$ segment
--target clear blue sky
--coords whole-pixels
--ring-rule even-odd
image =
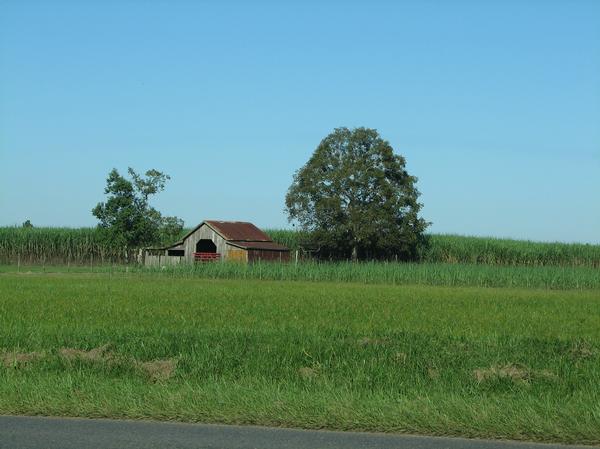
[[[424,218],[433,222],[432,232],[501,236],[539,240],[600,242],[600,1],[516,1],[312,2],[80,1],[0,1],[0,225],[19,224],[28,218],[36,225],[71,226],[95,225],[90,210],[102,198],[106,175],[111,168],[160,169],[173,178],[154,203],[163,213],[182,217],[189,226],[206,218],[248,220],[267,227],[287,226],[283,199],[294,174],[333,127],[375,127],[407,161],[408,171],[419,178]]]

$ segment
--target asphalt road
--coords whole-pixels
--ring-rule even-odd
[[[572,449],[584,446],[569,446],[462,439],[346,432],[314,431],[248,426],[234,426],[172,423],[145,421],[0,416],[0,449],[7,449],[153,449],[361,449],[540,449]]]

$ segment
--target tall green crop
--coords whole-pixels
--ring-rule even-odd
[[[5,263],[38,264],[83,264],[120,263],[124,261],[123,250],[106,242],[95,228],[33,228],[1,227],[0,232],[0,262]]]
[[[423,261],[449,263],[465,263],[499,265],[554,266],[577,266],[600,267],[600,245],[584,244],[551,243],[483,237],[472,237],[453,235],[434,234],[429,236],[429,245],[423,256]]]
[[[600,268],[600,245],[585,244],[548,243],[506,239],[434,234],[428,236],[429,244],[427,248],[421,255],[420,262],[439,263],[451,263],[515,266],[559,266]],[[0,263],[49,264],[83,264],[120,263],[124,262],[124,250],[105,241],[96,228],[34,228],[0,227]],[[314,258],[314,253],[303,253],[302,249],[309,246],[310,236],[303,232],[281,229],[269,229],[265,231],[277,242],[286,246],[294,253],[299,249],[301,258]]]

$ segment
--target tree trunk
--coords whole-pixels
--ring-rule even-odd
[[[353,262],[356,262],[358,258],[358,249],[356,243],[355,243],[352,248],[352,253],[351,258]]]

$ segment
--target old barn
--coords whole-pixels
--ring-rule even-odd
[[[248,222],[206,220],[194,228],[180,241],[170,246],[162,248],[149,248],[144,251],[144,263],[148,266],[160,266],[184,263],[215,261],[238,261],[243,262],[266,261],[289,261],[289,249],[272,241],[270,237],[253,224]]]

